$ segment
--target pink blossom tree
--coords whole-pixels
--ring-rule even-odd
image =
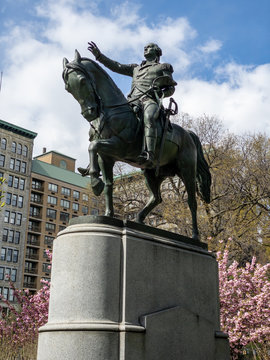
[[[8,311],[8,315],[3,315],[1,320],[0,318],[0,338],[1,350],[0,359],[14,359],[19,355],[21,355],[23,359],[36,359],[36,349],[38,333],[38,329],[47,322],[48,316],[48,310],[50,291],[50,284],[48,281],[42,280],[43,286],[35,295],[30,295],[28,290],[21,290],[15,289],[11,281],[10,286],[14,292],[14,296],[16,300],[16,305],[11,304],[7,299],[0,295],[2,301],[7,305]],[[47,256],[51,261],[51,253],[47,249]]]
[[[222,330],[228,333],[229,337],[232,359],[234,360],[239,359],[244,349],[248,348],[252,350],[256,350],[256,359],[268,360],[269,356],[268,352],[270,347],[269,345],[270,339],[270,286],[269,275],[270,263],[263,266],[256,263],[256,258],[254,257],[251,263],[247,263],[245,268],[240,268],[238,263],[235,261],[229,266],[228,259],[229,252],[226,248],[224,253],[218,252],[217,257],[219,265],[219,279],[220,301],[221,324]]]

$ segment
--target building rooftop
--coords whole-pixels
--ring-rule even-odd
[[[41,175],[70,184],[83,188],[86,188],[89,183],[90,183],[90,179],[87,177],[83,177],[79,174],[68,170],[63,169],[57,166],[46,163],[42,161],[36,159],[32,161],[32,173],[35,173]]]
[[[43,153],[39,155],[34,157],[34,159],[37,159],[43,156],[50,154],[57,154],[63,157],[68,158],[72,160],[76,160],[76,159],[61,153],[57,151],[51,150],[53,151],[48,151]]]
[[[12,132],[23,136],[28,138],[33,139],[37,136],[37,133],[34,132],[21,127],[15,125],[7,122],[0,119],[0,128],[7,130]]]

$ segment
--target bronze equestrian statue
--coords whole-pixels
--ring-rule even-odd
[[[114,216],[113,203],[113,167],[116,161],[122,161],[142,169],[150,195],[149,200],[143,209],[138,213],[136,221],[143,223],[150,211],[162,201],[160,187],[165,178],[177,175],[183,180],[188,194],[188,203],[192,217],[192,238],[198,239],[196,190],[204,202],[210,203],[210,196],[211,176],[208,165],[204,157],[201,144],[198,137],[193,132],[185,130],[176,124],[172,124],[170,131],[164,132],[164,126],[161,120],[157,118],[156,113],[161,107],[159,100],[163,97],[173,93],[175,84],[172,78],[172,68],[167,64],[160,64],[157,58],[155,65],[150,65],[149,69],[161,69],[153,77],[152,82],[146,91],[134,77],[141,65],[128,65],[128,72],[133,78],[135,84],[128,100],[127,100],[108,74],[93,60],[81,57],[76,49],[74,60],[70,62],[64,57],[63,64],[63,76],[66,90],[71,93],[81,106],[81,114],[90,123],[89,166],[85,169],[79,169],[83,175],[90,175],[91,185],[94,193],[99,196],[104,188],[105,196],[105,216]],[[135,113],[131,104],[135,100],[135,106],[144,107],[144,115],[146,143],[146,153],[141,154],[144,147],[144,125]],[[98,60],[105,59],[104,55],[99,54],[95,43],[89,43],[89,49],[97,56]],[[150,48],[145,49],[145,53],[159,53],[155,44],[150,44]],[[145,94],[145,102],[150,104],[148,114],[142,98]],[[147,136],[154,140],[152,145],[147,142]],[[172,110],[164,110],[167,120],[169,114]],[[154,124],[155,131],[151,133],[151,124]],[[148,76],[148,72],[145,76],[148,82]],[[100,169],[102,173],[102,180],[100,176]],[[158,165],[159,171],[155,171]]]
[[[90,42],[88,49],[91,51],[98,61],[114,72],[132,77],[132,87],[128,97],[134,109],[141,108],[143,113],[144,129],[144,134],[146,145],[138,159],[142,164],[145,163],[149,167],[153,166],[155,152],[157,139],[157,127],[156,123],[159,116],[162,98],[170,96],[174,94],[176,82],[172,79],[173,67],[169,64],[165,63],[161,64],[159,61],[162,54],[162,51],[157,44],[151,43],[144,47],[144,55],[145,59],[140,65],[136,64],[121,64],[110,59],[101,53],[95,42]],[[162,79],[163,84],[161,85],[159,80],[159,88],[155,91],[148,91],[157,79]]]

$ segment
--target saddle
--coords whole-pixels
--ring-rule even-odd
[[[139,104],[135,104],[137,105],[131,105],[132,109],[134,112],[136,116],[140,127],[142,126],[143,127],[144,120],[143,117],[143,110],[141,105]],[[160,109],[159,117],[158,117],[157,122],[157,126],[158,128],[160,124],[160,128],[162,129],[162,133],[165,125],[166,119],[166,111],[163,105],[162,105]],[[169,121],[167,131],[171,132],[173,129],[170,119]]]

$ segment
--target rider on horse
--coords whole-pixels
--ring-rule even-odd
[[[127,98],[133,103],[133,108],[141,108],[143,112],[144,126],[144,133],[146,145],[146,150],[142,152],[138,159],[140,163],[152,168],[154,158],[157,139],[157,127],[156,122],[159,116],[162,98],[171,96],[174,92],[176,83],[172,78],[173,68],[170,64],[166,63],[161,64],[159,61],[163,51],[154,43],[147,44],[144,48],[144,55],[145,59],[140,65],[136,64],[121,64],[110,59],[101,53],[95,42],[89,42],[88,50],[92,52],[96,59],[112,71],[129,76],[133,78],[131,91]]]

